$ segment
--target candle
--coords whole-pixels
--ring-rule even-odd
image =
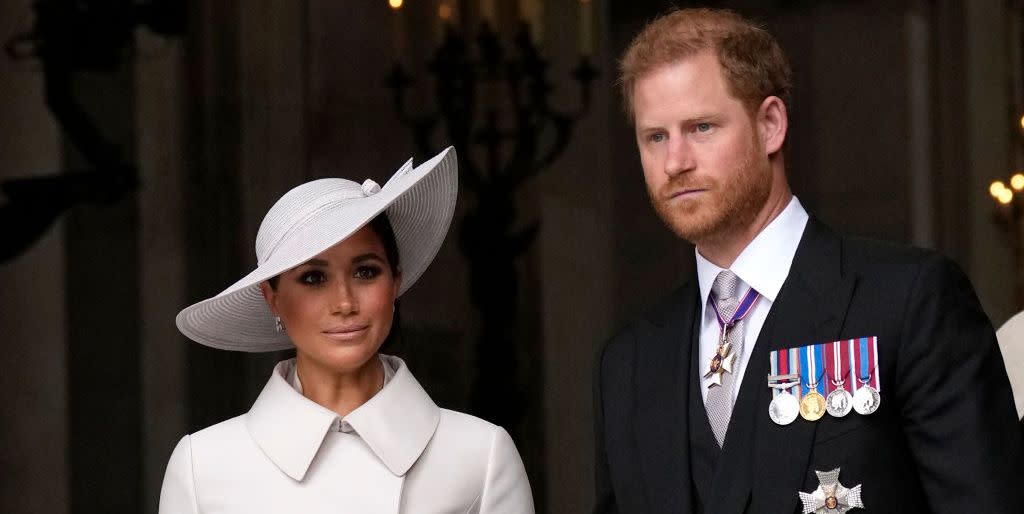
[[[593,50],[593,33],[592,35],[593,25],[592,10],[591,6],[592,0],[579,0],[580,10],[579,12],[580,16],[580,48],[581,54],[588,56],[592,54]]]
[[[455,0],[440,0],[438,5],[437,20],[437,28],[436,33],[439,43],[444,41],[446,26],[453,26],[457,23],[456,18],[456,9]]]
[[[404,26],[402,14],[403,0],[388,0],[389,6],[392,12],[393,38],[393,48],[395,55],[395,60],[399,62],[404,52],[405,48],[405,39]]]
[[[493,31],[497,25],[496,10],[496,0],[481,0],[480,7],[480,16],[483,21],[489,24]]]
[[[529,25],[531,32],[531,39],[536,44],[542,43],[543,37],[543,14],[544,12],[542,0],[519,0],[520,12],[520,18]]]

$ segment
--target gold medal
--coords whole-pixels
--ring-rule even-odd
[[[804,395],[800,402],[800,414],[803,419],[810,421],[817,421],[826,413],[826,404],[825,399],[817,390],[812,390]]]

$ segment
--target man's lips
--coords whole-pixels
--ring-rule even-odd
[[[692,187],[694,188],[685,188],[677,190],[669,194],[668,199],[673,199],[690,196],[708,191],[706,188]]]

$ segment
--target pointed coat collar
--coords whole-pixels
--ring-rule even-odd
[[[403,361],[396,357],[384,356],[384,360],[395,370],[394,376],[376,395],[344,418],[388,469],[397,476],[404,475],[424,451],[439,423],[440,411],[413,376]],[[299,482],[303,479],[327,435],[339,417],[336,413],[310,400],[294,389],[288,381],[288,372],[294,364],[294,358],[276,364],[267,384],[246,416],[246,425],[254,440],[264,453],[283,472]]]

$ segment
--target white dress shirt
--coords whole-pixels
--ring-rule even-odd
[[[743,334],[743,348],[733,368],[735,375],[733,393],[734,400],[738,394],[746,366],[769,311],[788,275],[794,256],[807,223],[809,216],[795,195],[784,210],[762,230],[740,254],[729,269],[741,280],[736,296],[742,298],[751,286],[761,295],[759,300],[745,319]],[[720,326],[709,299],[712,285],[719,272],[724,270],[706,259],[697,250],[696,259],[699,288],[703,307],[702,322],[700,333],[700,351],[701,393],[706,402],[710,379],[702,376],[717,351],[720,335]]]
[[[384,356],[382,360],[394,373],[378,394],[343,418],[352,430],[340,431],[338,414],[304,397],[290,382],[294,360],[283,361],[276,366],[268,382],[249,412],[182,438],[169,460],[160,497],[159,514],[247,514],[276,513],[333,514],[350,512],[364,514],[443,512],[475,514],[534,514],[530,488],[520,456],[506,430],[475,417],[436,407],[400,358]]]

